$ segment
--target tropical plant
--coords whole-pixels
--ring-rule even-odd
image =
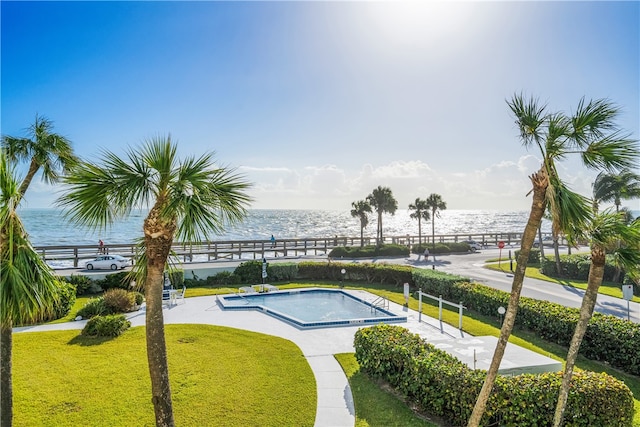
[[[574,231],[581,237],[590,238],[591,248],[591,260],[586,290],[581,304],[579,321],[576,326],[569,348],[560,391],[554,416],[553,426],[559,427],[562,423],[576,359],[589,322],[593,314],[599,290],[603,280],[607,252],[613,250],[616,254],[618,260],[632,277],[637,277],[640,266],[640,219],[628,225],[624,222],[624,218],[618,213],[606,212],[595,217],[590,225],[587,235],[580,229]]]
[[[442,198],[439,194],[432,193],[426,200],[426,205],[431,212],[432,238],[432,249],[436,250],[435,249],[435,217],[440,218],[440,211],[446,209],[446,204]]]
[[[371,194],[367,196],[366,200],[377,213],[377,232],[376,237],[378,246],[384,243],[383,237],[382,218],[382,213],[387,213],[394,215],[397,209],[397,201],[393,196],[391,189],[387,187],[378,186],[377,188],[373,190]]]
[[[368,214],[372,212],[371,205],[365,200],[359,200],[361,201],[352,202],[351,216],[359,218],[360,222],[361,235],[360,242],[360,247],[363,247],[363,234],[364,228],[368,225],[369,221]]]
[[[423,220],[428,221],[431,217],[427,201],[419,198],[416,198],[414,203],[408,205],[411,212],[410,217],[418,220],[419,237],[418,244],[421,245],[421,221]]]
[[[221,232],[225,224],[238,223],[246,214],[246,206],[251,200],[244,192],[250,185],[228,168],[214,167],[213,152],[198,158],[189,157],[181,161],[177,155],[177,146],[169,137],[153,137],[136,150],[130,149],[125,157],[107,151],[103,152],[99,163],[82,162],[64,180],[68,191],[56,201],[66,212],[67,218],[76,223],[93,228],[105,228],[117,219],[128,216],[135,208],[151,208],[143,224],[144,239],[141,244],[141,251],[133,270],[136,282],[143,286],[146,303],[146,335],[148,363],[156,423],[159,427],[174,425],[162,310],[162,295],[163,277],[174,237],[186,241],[198,241],[212,232]]]
[[[591,203],[584,197],[572,192],[560,178],[555,164],[572,153],[580,154],[582,161],[587,168],[612,170],[635,166],[638,150],[636,142],[620,132],[614,121],[620,110],[607,100],[586,101],[582,98],[572,116],[561,113],[548,113],[547,107],[534,98],[527,99],[521,94],[512,97],[508,104],[515,117],[521,140],[525,148],[537,147],[543,160],[540,169],[529,177],[533,187],[528,194],[532,194],[531,212],[521,239],[521,248],[513,278],[511,294],[498,341],[485,381],[476,401],[468,426],[478,426],[484,414],[489,396],[493,387],[506,346],[514,325],[528,257],[547,204],[551,213],[553,229],[559,231],[584,227],[589,221],[592,211]]]
[[[29,169],[20,186],[19,190],[20,198],[24,196],[32,180],[38,171],[42,168],[42,180],[47,183],[56,183],[60,178],[61,174],[67,173],[79,161],[73,151],[71,142],[67,138],[52,132],[54,123],[45,117],[36,115],[35,122],[28,129],[29,137],[22,137],[2,136],[2,145],[10,162],[15,163],[23,161],[30,162]]]
[[[54,274],[31,245],[24,227],[16,210],[23,196],[18,185],[18,180],[4,148],[0,151],[0,358],[0,426],[11,426],[13,417],[12,358],[12,333],[14,324],[28,324],[51,313],[54,309],[58,293]]]
[[[627,169],[624,169],[619,172],[613,173],[602,172],[598,174],[593,184],[593,196],[596,207],[601,202],[614,202],[617,211],[619,211],[623,199],[627,200],[631,199],[640,198],[640,175],[634,173]]]

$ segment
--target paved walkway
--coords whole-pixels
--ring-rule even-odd
[[[317,409],[315,423],[315,427],[353,427],[355,423],[355,413],[352,395],[347,379],[341,367],[333,356],[333,354],[354,352],[353,341],[355,333],[360,327],[347,327],[301,330],[266,314],[255,311],[222,311],[213,296],[204,297],[188,298],[183,303],[164,309],[165,324],[177,324],[184,323],[217,325],[243,329],[285,338],[293,342],[299,347],[306,358],[315,376],[317,387]],[[418,313],[391,302],[389,311],[407,316],[408,322],[398,324],[430,340],[453,339],[463,337],[462,332],[455,328],[423,315],[422,321],[418,323]],[[69,329],[82,329],[87,321],[14,328],[14,332],[45,331]],[[140,311],[127,315],[133,326],[143,326],[145,322],[144,308]],[[378,297],[364,291],[348,291],[365,300],[372,301]]]

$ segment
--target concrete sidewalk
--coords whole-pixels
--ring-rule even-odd
[[[333,354],[354,352],[353,342],[355,333],[360,327],[345,327],[302,330],[258,311],[223,311],[218,305],[214,296],[203,297],[187,298],[183,303],[163,309],[165,324],[206,324],[233,327],[276,336],[290,340],[299,347],[307,360],[315,376],[317,387],[317,409],[315,423],[315,427],[353,427],[355,423],[355,413],[351,391],[346,376]],[[388,310],[407,317],[407,322],[397,324],[419,334],[428,340],[451,340],[469,335],[449,325],[440,323],[437,319],[422,315],[422,322],[418,322],[418,313],[391,302]],[[87,321],[77,321],[65,323],[14,328],[14,332],[35,332],[70,329],[82,329]],[[145,322],[144,306],[140,311],[127,315],[133,326],[143,326]],[[364,300],[373,301],[378,297],[365,291],[349,290],[349,292]]]

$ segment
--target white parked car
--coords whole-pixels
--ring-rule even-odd
[[[473,240],[465,240],[460,243],[465,243],[469,245],[472,252],[475,252],[476,250],[480,250],[482,249],[482,245],[479,243]]]
[[[86,269],[90,270],[97,269],[108,269],[115,270],[122,269],[130,265],[130,261],[126,258],[119,255],[101,255],[96,258],[86,263]]]

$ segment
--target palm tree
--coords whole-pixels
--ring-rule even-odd
[[[371,194],[367,196],[366,200],[377,213],[377,233],[376,237],[378,246],[383,245],[382,213],[388,213],[393,215],[397,209],[397,201],[393,196],[391,189],[387,187],[378,186],[377,188],[373,190]]]
[[[573,370],[580,346],[593,313],[597,298],[599,288],[603,280],[607,252],[614,251],[618,260],[632,276],[637,276],[640,263],[640,220],[636,220],[628,226],[623,216],[618,213],[609,212],[595,216],[589,231],[591,246],[591,261],[587,286],[581,305],[579,321],[576,326],[568,351],[561,389],[559,395],[554,417],[553,425],[557,427],[561,425],[567,401]]]
[[[57,294],[54,277],[51,270],[33,248],[19,216],[16,211],[22,197],[19,187],[19,183],[4,148],[0,150],[0,356],[0,426],[12,426],[12,333],[13,325],[36,321],[52,310]]]
[[[432,244],[434,260],[435,262],[435,217],[440,218],[440,211],[446,209],[446,203],[442,199],[442,197],[438,194],[433,193],[427,198],[426,202],[427,208],[431,210],[432,239]]]
[[[151,207],[143,225],[144,237],[142,245],[144,252],[135,265],[136,283],[143,284],[146,303],[146,346],[156,423],[159,426],[170,426],[174,424],[165,339],[162,306],[163,275],[174,238],[187,242],[198,241],[212,232],[221,232],[225,223],[238,223],[246,214],[246,206],[251,200],[244,192],[250,185],[227,168],[214,167],[212,153],[198,158],[190,157],[180,161],[177,155],[177,147],[169,136],[152,138],[137,150],[129,150],[125,159],[108,151],[103,152],[99,165],[83,161],[63,180],[69,189],[58,201],[59,205],[67,209],[67,217],[73,222],[92,228],[104,228],[119,218],[127,216],[134,208]]]
[[[351,216],[359,218],[361,231],[360,247],[363,247],[363,232],[364,228],[368,225],[369,221],[368,214],[372,212],[372,209],[369,203],[365,200],[359,200],[361,201],[352,202]]]
[[[514,95],[508,104],[516,119],[523,145],[527,148],[538,147],[543,161],[540,169],[529,177],[532,184],[532,204],[529,218],[522,236],[521,247],[513,279],[510,299],[492,361],[468,423],[470,427],[479,425],[485,410],[510,335],[514,325],[528,257],[545,210],[549,206],[553,227],[565,231],[572,227],[577,228],[588,223],[592,210],[590,201],[570,190],[561,179],[556,169],[556,163],[572,153],[580,154],[585,167],[610,170],[632,167],[637,163],[637,147],[635,141],[621,134],[614,122],[620,110],[606,100],[598,100],[585,103],[584,98],[580,101],[574,114],[569,116],[563,113],[547,113],[546,107],[533,98],[526,100],[523,95]]]
[[[42,116],[36,115],[35,122],[28,129],[29,136],[25,138],[8,136],[3,136],[2,145],[10,162],[30,161],[29,169],[20,186],[19,190],[20,198],[24,196],[33,178],[41,168],[43,172],[41,177],[45,183],[55,183],[60,179],[61,173],[68,173],[78,160],[73,151],[71,143],[68,139],[53,132],[53,122]]]
[[[602,172],[597,175],[593,185],[593,195],[596,206],[601,202],[614,202],[617,211],[619,211],[623,199],[627,200],[636,198],[640,198],[640,175],[634,173],[627,169],[615,173],[610,173]]]
[[[419,240],[418,244],[421,245],[421,220],[425,220],[427,221],[431,218],[429,208],[427,201],[419,198],[417,198],[413,204],[409,204],[409,210],[413,212],[409,215],[413,219],[418,219],[419,236]]]

